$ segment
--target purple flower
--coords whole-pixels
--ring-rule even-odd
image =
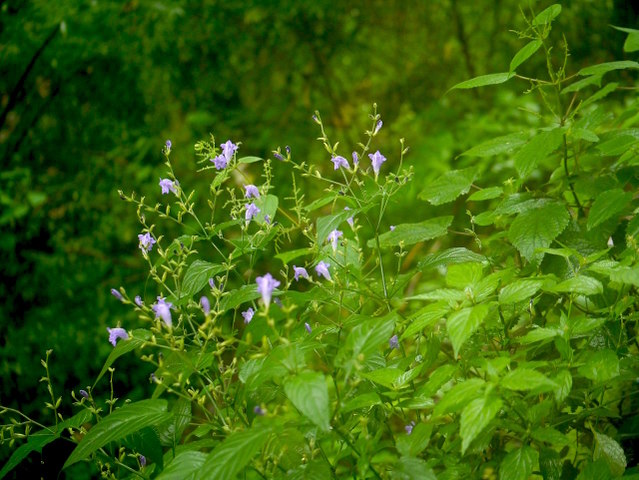
[[[303,267],[298,267],[294,265],[293,264],[294,275],[294,279],[298,282],[300,277],[306,278],[308,281],[309,277],[307,270]]]
[[[309,323],[305,322],[305,325],[304,323],[305,328],[310,335],[312,332],[312,331],[311,327]]]
[[[125,329],[118,327],[114,328],[110,328],[106,327],[109,334],[109,341],[115,348],[117,339],[129,340],[128,334]]]
[[[327,263],[323,261],[321,261],[316,265],[315,269],[318,276],[322,276],[328,280],[330,281],[332,280],[329,271],[330,264]]]
[[[123,297],[119,291],[114,288],[112,288],[110,292],[115,298],[121,301],[123,301]]]
[[[250,203],[245,206],[246,210],[245,214],[245,218],[247,223],[251,221],[261,210],[254,204],[256,203]]]
[[[81,396],[85,398],[89,398],[89,395],[87,391],[83,389],[80,389],[79,392]]]
[[[399,349],[399,344],[398,337],[397,335],[393,335],[389,340],[389,346],[391,349]]]
[[[267,215],[269,214],[265,215],[264,220],[267,225],[270,225],[271,224],[271,220],[269,215]]]
[[[334,252],[338,251],[337,250],[339,238],[343,236],[343,232],[336,229],[334,229],[334,230],[330,232],[327,238],[327,239],[331,244]]]
[[[285,161],[285,159],[279,152],[275,151],[273,154],[275,158],[281,161]]]
[[[175,182],[169,179],[160,179],[159,185],[161,188],[161,193],[164,194],[168,194],[169,192],[170,191],[177,195],[177,190],[175,184]]]
[[[165,144],[167,152],[168,150],[169,152],[172,147],[172,143],[171,140],[166,140]]]
[[[378,176],[381,165],[386,161],[386,157],[383,156],[378,150],[373,154],[369,154],[369,157],[371,160],[374,172],[376,177]]]
[[[357,153],[358,152],[353,151],[352,154],[352,158],[354,166],[355,167],[357,167],[359,163],[359,157]]]
[[[347,219],[347,222],[350,226],[352,229],[354,226],[354,217],[352,216]],[[343,210],[349,210],[351,209],[347,206],[343,208],[345,209]]]
[[[344,167],[348,169],[350,168],[350,166],[346,159],[344,157],[337,155],[339,156],[332,156],[331,160],[334,164],[334,170],[338,170],[340,167]]]
[[[286,145],[285,150],[288,156],[289,154],[289,157],[291,153],[291,149],[290,146]]]
[[[407,434],[408,435],[410,435],[412,432],[416,422],[412,421],[404,427]]]
[[[143,455],[139,455],[139,460],[141,467],[145,467],[147,462],[145,456]]]
[[[266,411],[263,409],[258,405],[256,405],[253,410],[256,415],[261,416],[265,415]]]
[[[379,131],[382,128],[383,124],[382,120],[379,120],[377,123],[373,133],[373,135],[376,135]]]
[[[253,317],[255,312],[254,311],[250,306],[246,311],[242,312],[241,313],[241,314],[244,319],[244,323],[246,324],[250,323]]]
[[[207,315],[210,313],[210,303],[207,297],[206,296],[202,296],[200,300],[200,304],[206,316]]]
[[[152,250],[153,246],[156,242],[156,241],[151,235],[148,231],[147,233],[142,234],[138,234],[139,242],[139,248],[144,252],[149,252]]]
[[[143,301],[139,295],[137,295],[134,300],[136,305],[138,305],[138,307],[142,307],[143,305]]]
[[[222,154],[221,154],[212,159],[209,161],[213,162],[216,169],[219,170],[226,168],[228,161],[228,159]]]
[[[228,141],[221,145],[222,151],[223,154],[227,161],[227,162],[231,160],[236,151],[238,150],[238,146],[231,141],[232,140],[226,140]]]
[[[152,383],[158,383],[158,380],[155,374],[155,373],[152,372],[149,377],[149,382]]]
[[[245,198],[249,198],[253,197],[256,198],[260,198],[260,194],[258,188],[254,185],[248,184],[250,185],[245,185]]]
[[[395,230],[396,226],[392,225],[389,227],[389,228],[391,232]]]
[[[209,278],[208,282],[210,286],[211,289],[215,289],[215,285],[214,280],[213,278]]]
[[[154,312],[155,312],[156,318],[161,318],[169,328],[172,326],[172,322],[171,309],[174,308],[173,304],[165,301],[164,297],[158,296],[157,298],[157,302],[151,306]]]
[[[312,115],[312,120],[318,124],[320,124],[320,121],[316,114]]]
[[[256,277],[257,289],[260,294],[261,294],[263,302],[268,310],[273,290],[280,285],[280,282],[273,277],[270,273],[266,273],[263,277]]]

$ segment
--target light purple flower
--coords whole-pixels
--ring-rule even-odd
[[[312,115],[312,120],[318,124],[320,124],[320,121],[318,117],[316,116],[318,115]]]
[[[238,146],[231,141],[232,140],[226,140],[228,141],[221,145],[222,151],[223,154],[227,161],[227,162],[231,160],[236,151],[238,150]]]
[[[310,335],[312,333],[312,329],[309,323],[305,322],[304,327],[305,325],[305,328]]]
[[[318,276],[322,276],[328,280],[330,281],[332,280],[329,271],[330,264],[327,263],[323,261],[321,261],[316,265],[315,269]]]
[[[347,222],[350,226],[352,229],[354,226],[354,217],[352,216],[347,219]],[[343,210],[349,210],[351,209],[347,206],[343,208],[345,209]]]
[[[200,304],[205,315],[208,315],[210,312],[210,303],[207,297],[206,296],[202,296],[200,300]]]
[[[145,467],[147,462],[145,456],[143,455],[139,455],[139,460],[141,467]]]
[[[251,221],[261,210],[254,204],[256,203],[250,203],[245,206],[245,209],[246,207],[245,218],[247,223]]]
[[[85,398],[89,398],[89,395],[87,391],[83,389],[80,389],[79,392],[81,396]]]
[[[134,300],[136,305],[139,305],[137,306],[142,307],[144,303],[140,296],[138,295],[137,295]]]
[[[285,161],[285,159],[279,152],[275,151],[273,154],[275,158],[281,161]]]
[[[294,279],[298,282],[300,277],[306,278],[307,280],[309,279],[309,275],[307,271],[304,267],[298,267],[294,265],[293,264],[294,275]]]
[[[211,289],[215,289],[215,285],[214,280],[213,278],[209,278],[208,282],[210,286]]]
[[[396,226],[395,225],[391,225],[389,228],[391,232],[395,230]]]
[[[412,432],[416,422],[412,421],[404,427],[407,434],[408,435],[410,435]]]
[[[373,154],[369,154],[369,157],[371,160],[374,172],[376,177],[378,176],[381,165],[386,161],[386,157],[385,157],[381,154],[379,150]]]
[[[253,410],[256,415],[261,416],[265,415],[266,411],[263,409],[258,405],[256,405]]]
[[[110,328],[106,327],[109,334],[109,341],[115,348],[117,339],[128,340],[129,338],[128,334],[125,329],[118,327],[114,328]]]
[[[149,232],[147,232],[143,234],[138,234],[139,242],[139,247],[144,253],[144,251],[149,252],[152,250],[153,246],[156,242],[156,241],[151,235]]]
[[[219,170],[226,168],[228,161],[228,159],[222,154],[219,155],[209,161],[213,162],[216,169]]]
[[[245,198],[249,198],[253,197],[256,198],[260,198],[260,194],[258,189],[255,185],[249,184],[250,185],[245,185]]]
[[[393,335],[389,340],[389,346],[391,349],[399,349],[399,342],[398,337],[397,335]]]
[[[354,166],[355,167],[357,167],[359,163],[359,157],[356,151],[353,151],[352,154],[352,158]]]
[[[241,314],[244,319],[244,323],[246,324],[250,323],[253,317],[255,312],[254,311],[250,306],[246,311],[242,312],[241,313]]]
[[[382,120],[379,120],[377,123],[373,133],[373,135],[376,135],[379,131],[382,128],[383,124]]]
[[[334,164],[334,170],[337,170],[341,167],[346,167],[344,168],[350,169],[350,165],[344,157],[337,155],[339,156],[332,156],[331,160]]]
[[[161,188],[161,193],[164,194],[168,194],[169,192],[170,191],[177,195],[177,190],[175,186],[175,182],[169,179],[160,179],[159,185]]]
[[[334,229],[334,230],[330,232],[327,238],[328,241],[330,242],[334,252],[338,251],[337,250],[339,239],[343,236],[343,232],[336,229]]]
[[[114,288],[112,288],[110,292],[115,298],[121,301],[123,301],[123,297],[119,291]]]
[[[172,143],[171,140],[166,140],[165,144],[167,152],[168,150],[169,152],[172,147]]]
[[[174,308],[173,304],[165,301],[164,297],[158,296],[157,298],[157,302],[151,306],[154,312],[155,312],[156,318],[161,318],[169,328],[172,326],[172,322],[171,309]]]
[[[280,282],[273,277],[270,273],[266,273],[263,277],[256,277],[257,288],[267,309],[269,308],[273,290],[280,285]]]

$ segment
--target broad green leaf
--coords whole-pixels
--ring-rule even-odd
[[[323,458],[316,458],[298,466],[292,470],[288,470],[285,477],[274,477],[277,478],[286,478],[286,480],[325,480],[333,477],[329,464]]]
[[[446,364],[437,368],[430,376],[427,382],[418,389],[415,396],[430,397],[434,396],[443,385],[453,379],[454,376],[457,371],[457,366]]]
[[[320,245],[326,243],[329,233],[337,228],[349,218],[358,213],[358,210],[345,210],[335,214],[318,218],[316,223],[317,227],[317,240]]]
[[[571,443],[571,440],[567,436],[555,429],[551,427],[546,427],[542,428],[538,428],[532,431],[531,434],[532,438],[540,442],[545,442],[553,446],[561,448]]]
[[[503,387],[510,390],[523,391],[535,390],[536,392],[551,391],[556,389],[560,386],[541,373],[534,370],[523,368],[517,368],[509,373],[501,379],[500,384]]]
[[[462,153],[461,156],[489,157],[504,153],[510,153],[527,141],[528,135],[523,132],[517,132],[507,135],[498,137],[484,142]]]
[[[584,275],[578,275],[560,283],[548,290],[550,291],[564,293],[571,293],[589,296],[603,293],[603,287],[600,281],[594,278]]]
[[[241,432],[232,433],[208,455],[204,463],[196,475],[196,480],[222,479],[233,479],[250,462],[257,452],[261,450],[271,433],[270,429],[263,425],[255,425],[251,428]]]
[[[608,190],[598,195],[593,203],[588,215],[587,228],[589,230],[599,225],[608,219],[620,213],[632,199],[632,192],[627,192],[617,187],[616,189]]]
[[[452,287],[462,289],[466,287],[480,282],[483,277],[483,264],[476,262],[469,262],[460,264],[450,265],[447,270],[446,277],[446,285]]]
[[[421,199],[429,201],[433,205],[441,205],[453,201],[459,196],[467,193],[471,185],[477,176],[478,172],[476,168],[466,168],[468,169],[448,171],[443,174],[427,185],[423,191],[418,195]]]
[[[462,439],[462,456],[470,444],[488,425],[500,411],[502,406],[502,400],[493,396],[478,398],[469,403],[462,411],[460,423],[460,435]]]
[[[497,73],[479,76],[474,78],[457,84],[450,88],[448,91],[455,89],[467,89],[479,87],[504,83],[510,79],[515,75],[515,72],[505,72],[501,73]]]
[[[615,29],[623,32],[628,33],[628,35],[625,41],[623,48],[624,52],[629,52],[627,53],[633,52],[639,50],[639,30],[614,26],[613,26],[611,27]]]
[[[541,287],[544,283],[544,280],[534,279],[520,279],[506,286],[500,291],[499,298],[499,302],[502,304],[511,304],[530,299]]]
[[[375,405],[381,404],[381,400],[379,396],[376,392],[369,392],[357,396],[349,400],[340,410],[341,413],[347,413],[356,410],[364,408],[368,408]]]
[[[620,155],[630,150],[635,145],[638,143],[638,139],[632,135],[620,135],[596,145],[596,147],[602,156],[615,156]]]
[[[482,395],[486,383],[483,379],[477,378],[471,378],[456,385],[445,393],[444,397],[439,402],[436,406],[433,412],[433,417],[438,417],[450,413],[455,413],[459,411],[469,404],[468,403]]]
[[[472,335],[482,323],[489,311],[491,305],[485,304],[480,304],[472,307],[468,307],[453,313],[447,319],[447,329],[456,357],[460,350],[463,345]]]
[[[582,79],[573,83],[566,88],[562,89],[561,94],[573,93],[579,91],[584,88],[591,85],[597,85],[599,88],[601,85],[603,75],[593,75],[583,79]]]
[[[634,69],[639,68],[639,63],[632,61],[615,61],[591,66],[581,69],[577,74],[582,76],[587,75],[602,75],[610,71],[621,69]]]
[[[395,462],[389,478],[393,480],[437,480],[437,477],[426,461],[421,458],[409,457],[402,457],[397,461]]]
[[[163,471],[156,478],[156,480],[192,480],[203,465],[207,457],[207,454],[202,452],[189,450],[179,453]]]
[[[172,415],[167,410],[167,404],[166,400],[152,399],[128,404],[114,411],[91,428],[73,451],[65,463],[63,469],[87,457],[102,447],[113,441],[121,439],[148,426],[155,425],[167,420]]]
[[[611,350],[605,349],[593,353],[589,353],[588,357],[584,365],[583,365],[578,368],[578,372],[583,376],[595,382],[605,382],[619,375],[620,371],[619,366],[619,360],[615,352]]]
[[[568,224],[570,217],[569,213],[563,205],[558,203],[547,203],[540,207],[520,213],[511,225],[508,234],[508,238],[519,251],[523,257],[530,261],[535,257],[535,253],[538,248],[545,248],[549,247],[551,243],[565,228]]]
[[[325,431],[328,431],[330,427],[330,412],[328,390],[324,375],[318,372],[303,372],[287,380],[284,385],[284,390],[288,398],[298,410],[312,422]]]
[[[571,337],[582,335],[592,330],[600,327],[606,322],[606,318],[598,317],[578,317],[574,318],[571,318],[569,322],[570,324],[570,329]]]
[[[419,270],[424,270],[432,268],[436,268],[443,265],[448,265],[469,262],[481,262],[485,264],[488,264],[488,259],[484,256],[462,247],[457,247],[427,255],[419,262],[418,267]]]
[[[639,288],[639,266],[632,267],[620,267],[616,269],[610,273],[610,277],[611,281],[626,284],[633,285]]]
[[[380,318],[367,319],[363,317],[361,322],[354,327],[348,335],[340,352],[336,358],[336,366],[344,361],[349,359],[355,359],[361,355],[367,356],[377,351],[382,344],[387,345],[390,338],[395,328],[395,324],[396,316],[393,314],[386,317]]]
[[[195,260],[188,268],[184,276],[182,287],[181,296],[191,297],[197,293],[208,284],[208,279],[223,271],[225,267],[201,260]]]
[[[135,329],[131,334],[130,338],[124,341],[120,339],[109,355],[102,369],[98,375],[92,387],[94,387],[106,372],[111,365],[121,356],[132,351],[141,346],[148,340],[151,338],[151,332],[144,329]]]
[[[248,164],[263,161],[263,158],[255,156],[246,156],[238,159],[238,163]]]
[[[523,337],[519,338],[519,343],[524,344],[528,344],[549,339],[562,334],[560,330],[553,328],[548,328],[538,327],[540,328],[535,328],[530,331]]]
[[[613,477],[610,471],[610,469],[606,461],[601,458],[595,461],[586,463],[584,467],[583,463],[580,467],[581,471],[575,480],[611,480]],[[636,480],[635,478],[629,477],[628,480]]]
[[[278,208],[279,200],[277,196],[269,194],[270,195],[264,195],[257,199],[255,199],[255,204],[260,210],[256,217],[256,221],[261,224],[265,224],[266,222],[265,216],[269,216],[269,222],[272,223],[273,222]]]
[[[532,25],[537,26],[550,24],[561,12],[562,8],[560,4],[554,4],[543,10],[543,11],[536,15],[532,22]]]
[[[173,414],[172,418],[164,424],[158,425],[157,430],[158,431],[160,440],[164,446],[174,447],[179,443],[184,431],[189,424],[192,418],[191,411],[191,402],[188,400],[180,397],[173,406],[171,410]]]
[[[300,257],[312,254],[312,248],[303,248],[301,249],[292,250],[288,251],[285,251],[276,255],[275,254],[275,258],[279,259],[285,264],[287,264],[293,260]]]
[[[559,148],[563,140],[563,128],[554,128],[554,129],[540,132],[536,135],[528,142],[515,154],[513,158],[515,166],[520,177],[524,178],[530,175],[537,166],[537,164]]]
[[[448,234],[448,228],[452,222],[454,216],[446,216],[432,218],[419,223],[397,225],[395,229],[379,236],[380,248],[398,246],[402,241],[404,245],[411,245],[416,243],[433,239]],[[370,248],[376,247],[376,243],[374,239],[370,239],[366,245]]]
[[[500,465],[500,480],[528,480],[533,470],[537,463],[539,454],[535,449],[526,445],[512,451],[505,456]]]
[[[144,427],[144,428],[125,437],[122,442],[125,447],[142,455],[149,461],[155,463],[159,469],[164,469],[163,458],[164,460],[162,445],[158,433],[155,428],[149,427]]]
[[[534,54],[542,45],[542,40],[536,39],[530,42],[521,49],[518,52],[513,58],[510,63],[509,71],[514,72],[518,67]]]
[[[220,304],[220,310],[224,312],[235,308],[245,303],[248,303],[261,297],[260,293],[257,290],[257,286],[255,283],[249,284],[232,291],[221,299]]]
[[[563,468],[563,462],[560,455],[555,449],[543,447],[540,449],[539,460],[539,467],[541,475],[544,480],[561,480],[561,476]]]
[[[593,132],[591,130],[579,128],[576,128],[571,131],[573,139],[579,139],[587,141],[593,143],[599,142],[600,138]]]
[[[502,187],[490,187],[478,191],[469,196],[468,201],[481,201],[488,200],[500,197],[503,193]]]
[[[426,293],[415,295],[410,297],[406,297],[405,300],[413,300],[436,301],[444,300],[450,302],[460,302],[467,298],[466,293],[462,290],[446,288],[440,288]]]
[[[409,317],[407,321],[408,326],[401,336],[402,340],[413,335],[434,324],[446,315],[450,311],[450,307],[447,302],[439,302],[428,305]]]
[[[595,443],[595,450],[593,456],[595,460],[602,458],[605,460],[609,467],[611,472],[614,476],[620,476],[624,474],[627,463],[624,451],[617,441],[606,435],[594,431]]]
[[[395,367],[385,367],[368,372],[360,373],[361,376],[376,383],[385,387],[389,389],[393,389],[397,381],[404,372],[400,369]]]
[[[396,447],[398,452],[403,456],[417,457],[427,446],[430,440],[433,428],[433,423],[421,423],[421,422],[414,426],[410,434],[400,434],[396,441]]]

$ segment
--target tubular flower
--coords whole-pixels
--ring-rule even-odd
[[[331,231],[328,236],[327,238],[329,242],[330,242],[334,252],[338,251],[337,250],[339,239],[343,236],[343,232],[336,229],[332,231]]]
[[[256,203],[250,203],[245,206],[246,209],[245,214],[245,219],[248,224],[261,210],[254,204]]]
[[[177,195],[177,191],[175,182],[169,179],[160,179],[159,185],[161,188],[161,193],[164,194],[168,194],[170,190],[171,193],[172,192]]]
[[[302,277],[308,279],[309,279],[309,275],[305,268],[303,267],[298,267],[294,265],[293,264],[294,275],[294,279],[299,282],[299,278]]]
[[[330,264],[327,263],[323,261],[321,261],[316,265],[315,269],[318,276],[322,276],[328,280],[330,281],[332,280],[329,271]]]
[[[272,297],[272,293],[281,283],[273,277],[270,273],[266,273],[264,276],[256,278],[257,288],[267,309],[268,309]]]
[[[129,336],[125,329],[118,327],[114,328],[110,328],[106,327],[109,334],[109,341],[115,348],[117,339],[128,340]]]
[[[174,308],[172,303],[166,301],[164,297],[158,296],[157,298],[157,302],[151,306],[154,312],[155,312],[156,318],[161,318],[169,328],[172,326],[172,322],[171,309]]]
[[[255,312],[254,311],[250,306],[246,311],[241,312],[241,314],[244,319],[244,323],[246,324],[250,323],[253,317]]]
[[[152,250],[153,246],[156,242],[149,232],[142,234],[138,234],[139,244],[139,248],[144,252],[149,252]]]
[[[350,166],[348,162],[344,157],[340,156],[334,156],[330,159],[334,164],[334,170],[338,170],[340,167],[344,167],[348,169],[350,168]]]
[[[373,154],[369,154],[373,168],[376,177],[378,176],[381,165],[386,161],[386,157],[385,157],[381,154],[379,150]]]
[[[245,185],[245,198],[249,198],[253,197],[256,198],[260,198],[260,194],[258,189],[255,185],[249,184],[250,185]]]

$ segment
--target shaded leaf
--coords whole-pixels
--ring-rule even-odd
[[[447,329],[456,357],[462,346],[471,336],[481,324],[488,313],[490,306],[487,304],[480,304],[472,307],[468,307],[453,313],[447,318]]]
[[[390,247],[399,245],[401,241],[405,245],[411,245],[416,243],[433,239],[448,234],[448,228],[452,222],[454,216],[445,216],[432,218],[419,223],[405,224],[397,225],[394,231],[386,232],[379,236],[380,247]],[[370,239],[366,245],[370,248],[374,248],[376,245],[375,239]]]
[[[554,4],[543,10],[543,11],[536,15],[532,22],[532,25],[536,26],[549,24],[561,13],[562,9],[561,4]]]
[[[190,480],[195,478],[195,475],[203,465],[207,457],[207,454],[199,451],[184,451],[175,456],[175,457],[171,462],[156,478],[156,480]]]
[[[563,129],[556,128],[548,131],[543,131],[537,134],[518,151],[513,158],[515,166],[520,177],[525,178],[536,168],[538,163],[543,160],[558,148],[563,143]]]
[[[593,353],[589,355],[584,365],[579,367],[578,372],[583,376],[591,380],[598,382],[605,382],[619,375],[619,359],[613,350],[604,349]]]
[[[194,260],[188,268],[183,278],[181,296],[191,297],[197,293],[208,284],[208,279],[225,270],[223,266],[214,264],[201,260]]]
[[[510,390],[523,391],[535,390],[536,392],[549,391],[555,390],[560,386],[541,373],[534,370],[523,368],[517,368],[509,373],[501,379],[500,384],[501,386]]]
[[[460,423],[460,435],[462,439],[462,453],[463,455],[471,442],[482,432],[501,410],[502,404],[502,400],[493,396],[489,396],[476,399],[469,403],[462,411]]]
[[[594,431],[595,443],[594,459],[596,460],[602,458],[606,461],[611,472],[615,476],[621,476],[625,471],[627,463],[624,451],[617,441],[606,435]]]
[[[468,192],[478,173],[476,168],[466,168],[468,169],[448,171],[443,174],[427,185],[423,191],[418,195],[421,199],[429,201],[433,205],[441,205],[453,201],[459,196]]]
[[[623,211],[626,206],[633,196],[632,192],[627,192],[617,187],[616,189],[608,190],[598,195],[592,205],[588,214],[587,228],[589,230],[599,225],[608,219]]]
[[[529,476],[532,474],[533,468],[537,463],[538,457],[538,452],[533,448],[529,446],[524,446],[510,452],[505,456],[500,465],[500,480],[528,480]]]
[[[144,329],[137,329],[132,332],[130,339],[124,341],[120,340],[116,345],[109,355],[103,367],[97,377],[92,387],[94,387],[106,372],[111,365],[121,356],[132,351],[141,346],[148,340],[151,338],[151,332]]]
[[[525,211],[519,214],[516,219],[512,223],[508,233],[508,237],[515,247],[519,250],[523,257],[530,261],[535,257],[535,253],[538,248],[545,248],[549,247],[551,243],[565,228],[568,224],[570,216],[563,204],[554,203],[547,203],[539,208]]]
[[[287,396],[296,408],[312,422],[318,426],[324,431],[328,431],[330,427],[330,415],[328,391],[324,375],[318,372],[304,372],[288,379],[284,385],[284,390]]]
[[[425,270],[431,268],[436,268],[443,265],[455,264],[469,262],[480,262],[486,264],[488,263],[488,259],[484,256],[462,247],[457,247],[434,253],[427,255],[418,263],[418,270]]]

